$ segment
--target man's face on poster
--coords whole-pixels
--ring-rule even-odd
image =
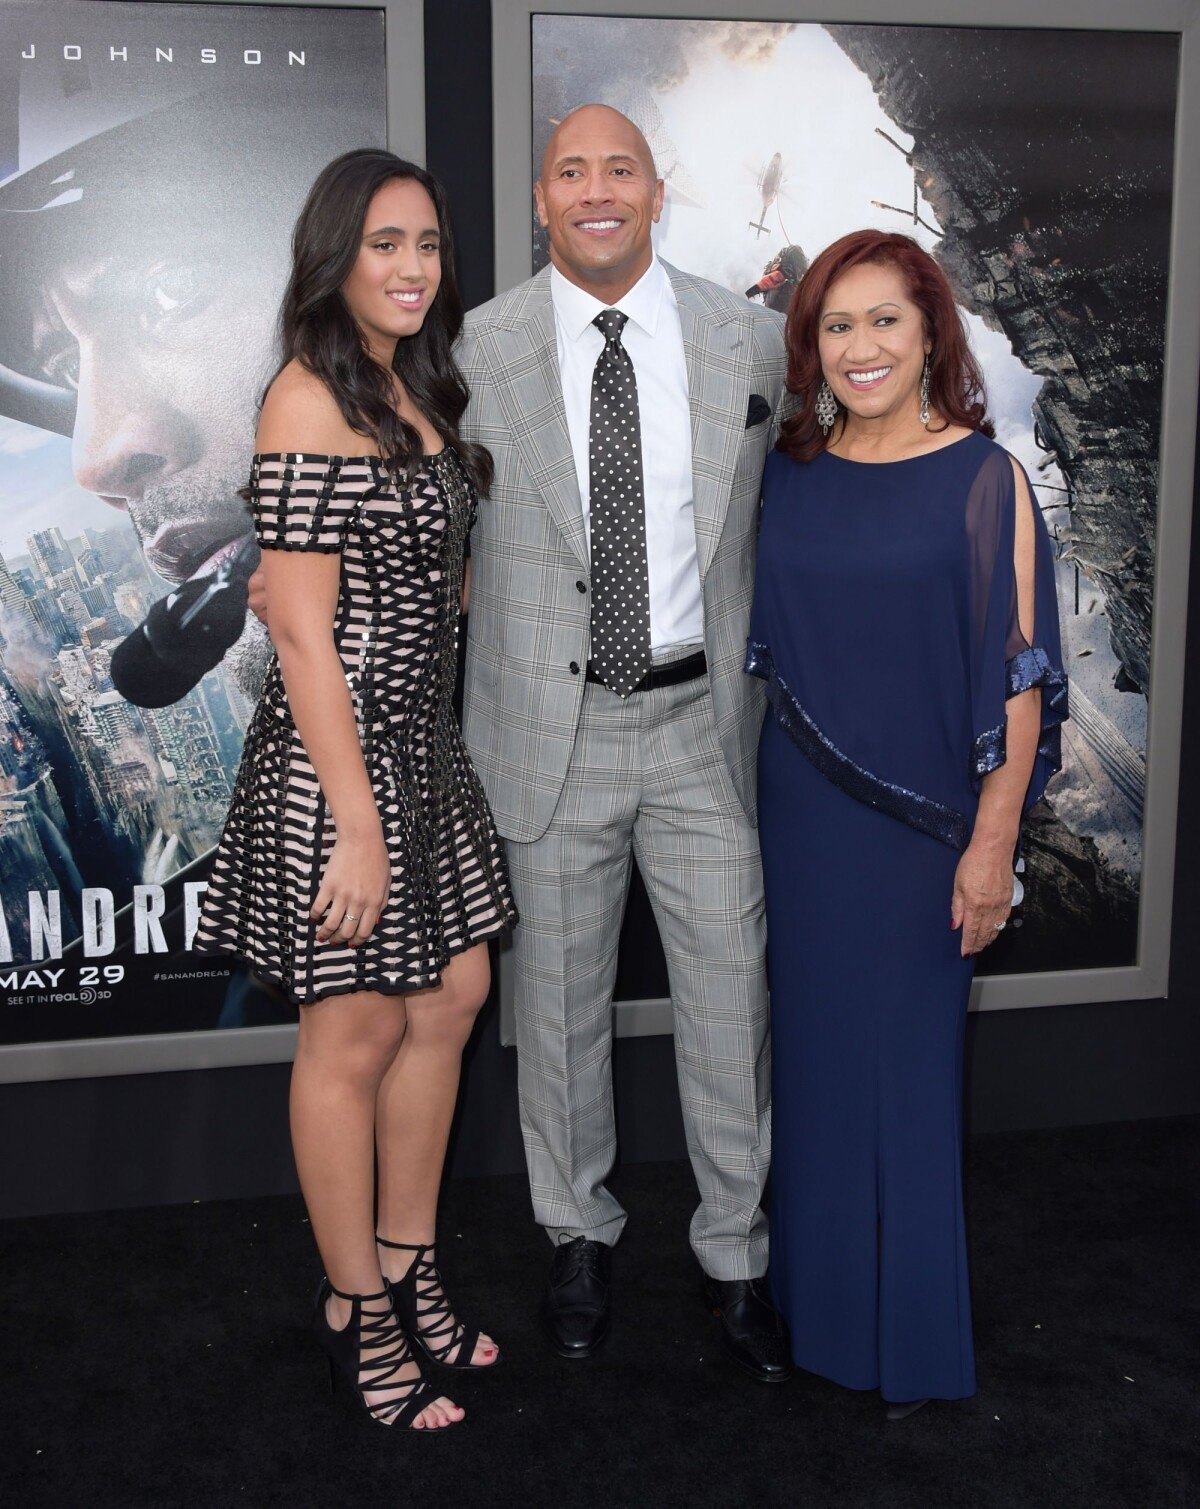
[[[213,188],[185,203],[176,191],[123,217],[79,213],[53,217],[52,233],[40,247],[31,329],[32,375],[76,393],[71,460],[78,484],[129,516],[150,566],[167,588],[216,566],[251,529],[246,507],[237,494],[247,476],[259,395],[271,369],[273,327],[285,274],[290,217],[247,205],[241,192],[223,196]],[[226,661],[248,690],[256,689],[267,647],[261,628],[253,618]]]

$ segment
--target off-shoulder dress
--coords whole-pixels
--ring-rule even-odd
[[[250,727],[222,840],[216,852],[194,944],[197,951],[241,956],[298,1004],[363,990],[398,994],[435,985],[451,957],[511,926],[516,919],[503,853],[485,795],[463,743],[453,706],[464,556],[477,498],[457,452],[450,448],[424,458],[411,482],[391,476],[378,458],[289,453],[256,455],[247,492],[261,548],[340,553],[340,586],[333,633],[352,698],[364,759],[378,806],[391,864],[390,896],[370,939],[356,950],[333,942],[319,945],[309,911],[337,835],[324,794],[294,723],[277,658],[271,661]]]

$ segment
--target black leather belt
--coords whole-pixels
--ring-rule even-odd
[[[700,650],[682,659],[654,666],[632,690],[638,692],[674,685],[692,680],[706,673],[707,662],[704,650]],[[586,667],[586,681],[604,684],[601,677],[594,669],[593,664],[589,661]]]

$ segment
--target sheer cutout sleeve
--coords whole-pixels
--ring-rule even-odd
[[[336,553],[342,549],[347,527],[374,485],[371,458],[354,458],[298,453],[256,454],[246,492],[260,548],[267,549]]]
[[[1041,687],[1041,728],[1035,762],[1024,804],[1027,808],[1040,798],[1051,775],[1061,767],[1060,726],[1068,714],[1067,684],[1062,662],[1052,546],[1031,486],[1029,504],[1019,497],[1011,459],[999,448],[982,466],[967,499],[966,524],[968,545],[971,646],[970,665],[972,722],[971,779],[977,790],[983,778],[1006,760],[1007,700],[1033,688]],[[1031,507],[1034,554],[1033,591],[1032,613],[1020,614],[1015,556],[1017,508]],[[1031,627],[1031,640],[1021,630],[1021,616]]]

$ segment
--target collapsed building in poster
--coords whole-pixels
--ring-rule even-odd
[[[1038,440],[1066,483],[1067,518],[1058,530],[1060,549],[1100,591],[1122,692],[1146,693],[1149,680],[1171,188],[1174,100],[1168,92],[1147,86],[1143,68],[1169,66],[1172,38],[1141,38],[1137,54],[1120,34],[1089,34],[1086,49],[1067,31],[1037,34],[1038,67],[1030,69],[1024,51],[1000,47],[989,31],[834,25],[825,28],[869,80],[887,116],[913,138],[914,187],[936,214],[942,234],[936,252],[967,307],[1007,337],[1021,363],[1043,381],[1033,410]],[[1047,813],[1035,814],[1025,835],[1032,873],[1031,910],[1068,926],[1089,916],[1092,938],[1107,931],[1115,961],[1133,957],[1138,899],[1131,879]],[[1078,687],[1072,687],[1073,738],[1111,786],[1113,799],[1141,808],[1145,762]],[[1092,108],[1099,92],[1107,101],[1103,119]],[[1055,952],[1061,968],[1076,962]]]

